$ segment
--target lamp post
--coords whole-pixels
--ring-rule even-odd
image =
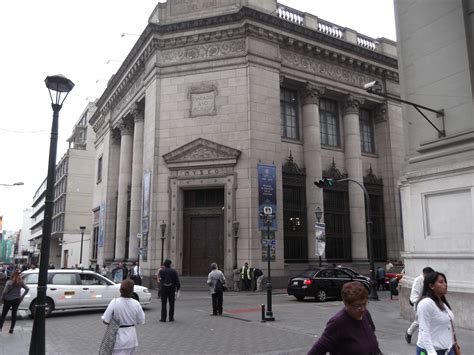
[[[316,219],[317,219],[317,223],[321,223],[320,222],[323,213],[320,207],[318,206],[317,206],[315,211]],[[319,267],[322,267],[322,262],[321,255],[317,255],[319,256]],[[318,252],[319,254],[319,251]]]
[[[239,236],[238,237],[239,226],[239,222],[235,220],[232,223],[233,234],[234,240],[234,264],[233,268],[236,269],[237,269],[237,243]]]
[[[12,184],[8,184],[0,183],[0,186],[21,186],[25,184],[22,182],[16,182]]]
[[[376,288],[374,259],[373,250],[373,245],[371,233],[371,227],[372,225],[370,209],[370,198],[367,190],[364,185],[356,180],[349,178],[345,178],[335,181],[338,182],[351,181],[357,184],[363,191],[365,196],[366,202],[366,214],[367,236],[369,251],[369,261],[371,285],[370,290],[369,299],[378,301],[379,299]]]
[[[163,265],[164,259],[164,242],[166,238],[165,235],[167,225],[163,220],[162,224],[160,224],[161,233],[162,235],[160,239],[161,239],[161,265]]]
[[[86,226],[80,226],[81,233],[81,237],[80,252],[80,259],[79,264],[82,268],[82,262],[83,246],[83,241],[84,231],[86,228]]]
[[[29,354],[45,354],[45,320],[46,294],[51,233],[52,225],[52,218],[54,203],[54,185],[58,132],[58,124],[59,112],[65,99],[74,86],[73,82],[62,75],[46,76],[45,83],[49,91],[53,113],[50,144],[45,202],[42,237],[40,263],[35,312],[30,345]]]
[[[270,229],[274,215],[271,209],[267,207],[268,209],[264,208],[264,212],[261,212],[260,215],[267,227],[267,260],[268,278],[266,286],[267,292],[267,308],[266,312],[265,321],[274,321],[275,319],[273,315],[272,308],[272,294],[271,271],[271,265],[270,261],[271,257]]]

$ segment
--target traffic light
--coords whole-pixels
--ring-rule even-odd
[[[314,184],[319,188],[331,187],[334,185],[335,181],[334,179],[330,178],[324,178],[318,181],[315,181]]]

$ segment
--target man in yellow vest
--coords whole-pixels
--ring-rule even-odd
[[[250,269],[248,263],[249,262],[245,262],[244,266],[242,266],[240,270],[240,274],[242,282],[242,290],[244,291],[248,291],[250,290],[251,282],[251,276]]]

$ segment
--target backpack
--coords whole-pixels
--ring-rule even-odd
[[[163,278],[161,281],[161,287],[168,288],[174,287],[171,276],[171,273],[163,270],[159,272],[161,273]]]

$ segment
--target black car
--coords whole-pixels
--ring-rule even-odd
[[[293,295],[297,300],[302,300],[306,297],[314,297],[319,301],[324,301],[329,298],[340,298],[341,290],[343,285],[348,282],[355,281],[359,281],[370,291],[370,279],[367,277],[359,274],[351,269],[344,267],[330,267],[326,268],[305,270],[302,274],[289,279],[287,290],[288,295]]]

